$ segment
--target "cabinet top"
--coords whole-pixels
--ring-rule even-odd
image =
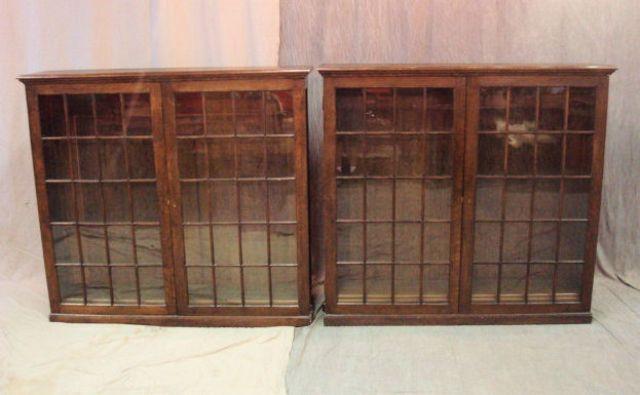
[[[17,76],[22,83],[44,82],[79,82],[87,80],[110,82],[153,82],[185,80],[204,80],[258,78],[287,78],[296,79],[305,78],[311,69],[307,67],[302,66],[298,67],[268,67],[260,68],[256,67],[238,68],[164,68],[80,70],[44,71]]]
[[[405,75],[457,75],[462,76],[485,75],[600,75],[609,75],[615,71],[615,67],[608,65],[570,64],[470,64],[331,64],[321,65],[317,70],[324,76],[355,76],[378,75],[400,76]]]

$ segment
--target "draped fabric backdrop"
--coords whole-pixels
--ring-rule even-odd
[[[640,113],[640,46],[640,3],[636,0],[603,1],[511,0],[496,1],[482,0],[395,0],[281,0],[280,65],[338,63],[596,63],[616,65],[618,70],[611,79],[603,198],[598,255],[599,266],[606,273],[640,289]],[[322,141],[321,80],[315,72],[310,81],[309,98],[312,177],[315,181],[311,188],[315,196],[320,196],[318,177]],[[320,295],[323,275],[320,247],[314,250],[314,265],[317,274],[315,292]],[[320,215],[313,215],[314,230],[320,225]],[[313,213],[319,213],[317,199],[313,199]],[[320,233],[314,232],[313,239],[319,247]]]
[[[187,328],[161,328],[119,325],[65,325],[47,323],[48,310],[36,205],[24,88],[15,78],[19,73],[56,69],[119,68],[144,67],[277,66],[279,27],[279,4],[277,0],[189,1],[112,0],[108,1],[58,0],[40,1],[0,0],[0,54],[0,257],[0,393],[14,394],[35,393],[209,393],[257,393],[280,394],[285,392],[284,376],[293,335],[293,328],[231,329]]]

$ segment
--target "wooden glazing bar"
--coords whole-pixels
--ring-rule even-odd
[[[421,306],[424,302],[424,249],[425,237],[424,233],[425,219],[425,204],[426,172],[426,159],[423,164],[422,173],[420,180],[421,184],[420,195],[420,249],[419,254],[420,258],[419,275],[419,303]],[[421,113],[422,123],[421,127],[422,135],[422,149],[425,154],[426,152],[427,137],[426,133],[427,117],[427,88],[422,88],[422,115]]]
[[[531,195],[529,209],[529,221],[527,247],[527,259],[525,281],[525,291],[524,300],[525,304],[529,304],[529,279],[531,272],[532,243],[533,239],[533,225],[536,190],[537,186],[538,166],[538,132],[540,113],[540,89],[539,85],[536,89],[535,120],[536,130],[534,135],[533,146],[534,149],[533,156],[534,161],[533,166],[533,174]]]
[[[496,303],[500,305],[501,297],[502,271],[502,266],[504,242],[505,221],[506,209],[506,182],[503,182],[501,189],[501,206],[500,225],[499,248],[498,256],[499,256],[497,279]],[[504,175],[508,174],[509,150],[509,140],[507,134],[504,139],[503,166],[503,173]],[[506,111],[505,122],[505,133],[509,132],[511,97],[511,87],[507,87]]]
[[[237,128],[236,105],[236,97],[232,94],[232,107],[233,115],[234,137],[234,172],[236,195],[237,218],[240,220],[241,216],[241,207],[240,190],[238,181],[239,169],[238,159]],[[243,262],[242,237],[242,225],[238,225],[238,236],[239,258],[240,283],[241,291],[241,306],[245,306],[245,290]]]
[[[367,133],[365,132],[362,144],[364,168],[363,171],[364,176],[363,179],[363,218],[362,216],[363,224],[363,236],[362,240],[363,258],[363,273],[362,278],[363,300],[363,304],[367,304],[367,288],[366,284],[367,274],[367,247],[366,249],[367,241],[367,214],[366,216],[367,208],[367,191],[368,167],[367,161],[368,141]],[[363,123],[366,129],[366,112],[367,114],[366,104],[367,96],[366,89],[362,87],[363,109]]]
[[[271,262],[271,238],[270,215],[271,208],[270,207],[270,192],[269,183],[267,180],[265,183],[266,214],[265,212],[266,221],[267,243],[268,280],[268,288],[269,306],[273,306],[273,292]],[[261,93],[261,109],[263,117],[263,133],[266,138],[267,135],[267,117],[265,93],[263,90]],[[265,138],[263,141],[263,156],[264,160],[267,165],[265,169],[265,177],[266,179],[269,172],[268,165],[269,162],[268,157],[267,142]]]
[[[214,244],[212,218],[213,205],[212,201],[214,197],[212,191],[212,186],[210,182],[207,182],[206,192],[208,215],[208,228],[211,263],[210,270],[211,268],[211,284],[213,299],[213,306],[217,306],[217,291],[216,276],[215,253],[215,248]],[[203,132],[204,136],[209,136],[208,127],[206,105],[206,98],[205,93],[201,93],[201,98],[203,126]],[[205,147],[206,179],[210,179],[210,160],[209,145],[205,143]]]
[[[395,263],[396,250],[395,245],[396,239],[395,230],[396,226],[395,222],[396,216],[396,186],[397,164],[397,149],[396,145],[397,139],[394,132],[392,135],[392,182],[392,197],[391,238],[391,285],[391,305],[395,304]],[[397,111],[397,89],[393,88],[392,91],[392,121],[393,133],[396,129]]]

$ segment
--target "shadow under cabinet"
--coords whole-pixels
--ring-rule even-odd
[[[609,74],[615,69],[604,66],[430,65],[330,65],[319,68],[324,78],[324,116],[325,132],[323,165],[324,205],[324,248],[326,271],[326,325],[383,324],[546,323],[589,322],[600,203]]]
[[[239,69],[46,72],[19,77],[26,86],[39,213],[52,320],[71,322],[110,322],[173,325],[252,326],[309,324],[311,317],[309,294],[307,181],[306,81],[307,69]]]

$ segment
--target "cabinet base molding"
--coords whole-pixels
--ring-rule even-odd
[[[358,315],[354,314],[348,315],[337,315],[327,314],[324,318],[324,326],[354,326],[377,325],[469,325],[522,324],[587,324],[592,322],[592,314],[587,312],[579,313],[522,314],[446,314],[412,315]]]
[[[258,327],[285,326],[305,326],[310,324],[313,319],[313,315],[285,316],[189,316],[167,315],[114,315],[80,314],[67,314],[53,313],[49,316],[50,322],[81,323],[94,323],[148,325],[186,327]]]

